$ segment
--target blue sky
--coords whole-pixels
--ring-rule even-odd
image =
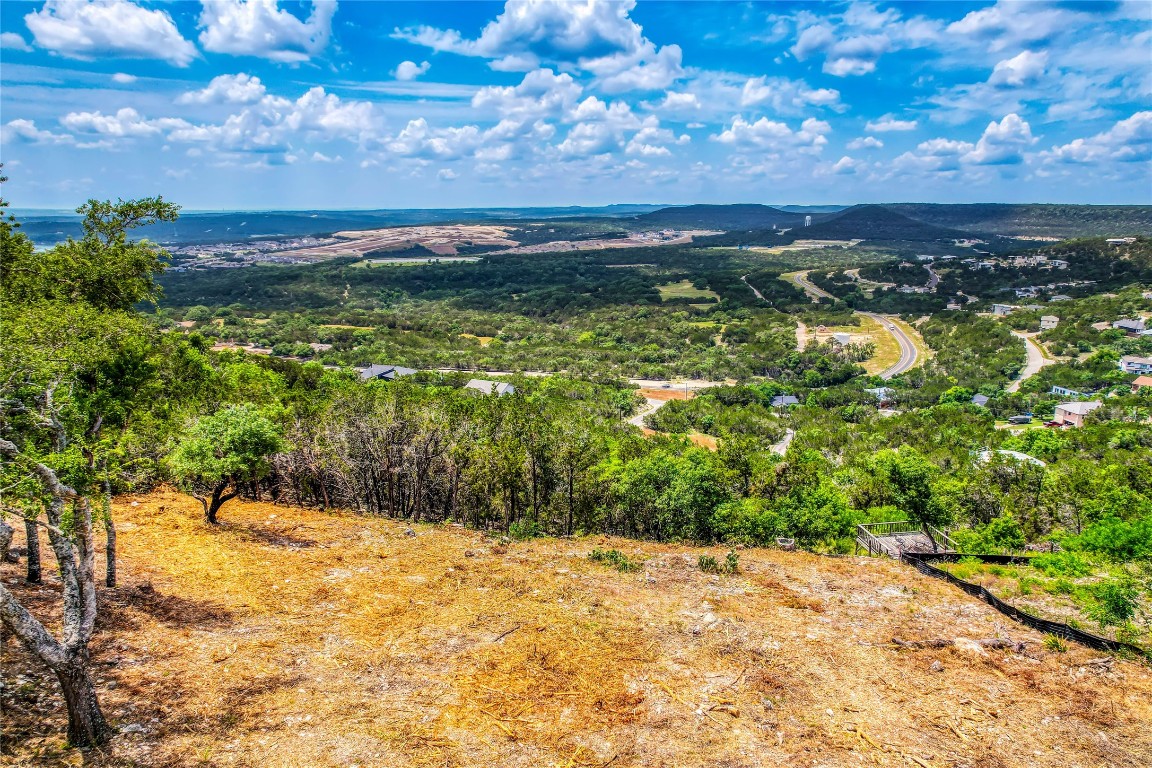
[[[191,209],[448,207],[712,202],[839,203],[890,201],[1152,203],[1152,2],[1007,2],[807,3],[527,1],[505,3],[229,0],[165,3],[69,0],[25,3],[0,3],[0,119],[7,197],[18,207],[72,208],[87,198],[161,194]]]

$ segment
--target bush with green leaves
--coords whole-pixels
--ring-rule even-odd
[[[1089,526],[1078,536],[1068,541],[1068,546],[1089,552],[1097,553],[1117,561],[1128,561],[1152,558],[1152,518],[1147,518],[1127,521],[1114,517],[1107,517]]]
[[[614,549],[604,550],[595,547],[588,556],[590,560],[612,567],[621,572],[630,572],[637,571],[641,567],[640,563],[629,558],[618,550]]]
[[[1141,594],[1140,585],[1130,576],[1126,574],[1119,577],[1109,579],[1096,584],[1091,589],[1092,603],[1085,612],[1103,628],[1128,624],[1137,614],[1140,609],[1139,599]]]
[[[1037,555],[1031,559],[1030,564],[1048,576],[1080,577],[1089,575],[1092,571],[1092,565],[1082,556],[1073,552],[1058,552]]]
[[[542,535],[541,529],[537,521],[529,519],[516,521],[509,526],[508,533],[509,537],[519,541],[523,541],[538,537]]]

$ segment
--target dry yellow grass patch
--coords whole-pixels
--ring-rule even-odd
[[[695,564],[702,551],[722,559],[725,549],[652,544],[605,537],[503,544],[480,533],[450,526],[414,526],[414,537],[401,522],[235,501],[224,508],[219,529],[202,523],[199,503],[176,493],[118,500],[123,586],[101,592],[103,616],[92,650],[106,712],[114,722],[145,729],[118,737],[110,764],[161,766],[757,766],[782,765],[995,766],[1145,766],[1152,751],[1152,673],[1133,663],[1086,664],[1101,655],[1075,646],[1067,654],[1047,654],[1034,634],[956,590],[896,562],[743,549],[737,576],[705,576]],[[5,760],[15,765],[60,763],[61,710],[49,679],[10,641],[3,648],[6,692],[22,677],[33,692],[6,700]],[[1002,633],[1031,642],[1028,653],[899,649],[891,639],[984,638]],[[21,587],[15,566],[4,566],[4,581],[41,616],[53,615],[54,587]],[[644,563],[639,572],[621,573],[588,560],[592,547],[615,548]]]

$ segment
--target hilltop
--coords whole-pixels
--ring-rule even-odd
[[[913,242],[958,239],[966,237],[965,233],[957,230],[938,226],[915,220],[882,205],[858,205],[790,234],[817,239],[854,239],[891,241],[896,240]]]
[[[805,214],[785,211],[765,205],[752,204],[714,205],[699,204],[679,207],[671,207],[635,216],[634,223],[644,228],[653,227],[714,229],[729,230],[754,230],[791,227],[804,224]]]
[[[91,650],[106,713],[127,732],[116,739],[116,765],[210,765],[587,766],[917,765],[922,766],[1142,766],[1152,747],[1152,670],[1074,646],[1064,654],[1043,651],[1041,638],[950,586],[889,560],[741,549],[738,575],[708,576],[695,567],[699,553],[723,558],[725,550],[596,537],[505,543],[457,526],[428,526],[237,500],[226,508],[221,528],[206,527],[196,501],[173,492],[118,499],[113,508],[120,532],[122,586],[99,594],[103,613]],[[14,643],[4,644],[6,756],[14,766],[58,761],[63,711],[51,678]],[[38,590],[19,584],[11,587],[35,612],[47,616],[55,600],[51,583]],[[619,549],[641,569],[623,573],[589,560],[592,548]],[[999,636],[1027,642],[1024,653],[980,649],[970,641]],[[915,650],[892,643],[893,638],[912,643],[943,638],[952,646]]]

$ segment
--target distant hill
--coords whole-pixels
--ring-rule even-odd
[[[699,204],[666,208],[634,217],[633,221],[639,226],[649,228],[740,230],[766,230],[775,227],[792,227],[803,223],[805,214],[785,211],[768,206],[757,204],[711,205]]]
[[[858,205],[819,221],[810,226],[794,230],[788,234],[798,238],[843,240],[852,239],[891,241],[929,241],[964,238],[966,233],[953,229],[942,227],[916,220],[885,206],[877,205]]]
[[[890,209],[916,220],[938,226],[962,230],[974,233],[995,234],[1018,237],[1036,236],[1045,237],[1072,237],[1146,235],[1152,234],[1152,206],[1116,206],[1037,204],[936,204],[902,203],[885,205]]]

